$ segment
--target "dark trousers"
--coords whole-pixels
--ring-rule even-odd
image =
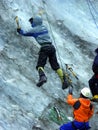
[[[60,68],[59,64],[57,60],[55,47],[54,46],[50,44],[51,45],[47,45],[43,46],[40,48],[38,60],[36,68],[38,69],[38,67],[43,67],[43,69],[47,61],[48,58],[49,60],[49,62],[53,70],[56,70]]]
[[[96,95],[98,95],[98,78],[96,78],[95,74],[89,81],[89,86],[91,90],[93,96]]]

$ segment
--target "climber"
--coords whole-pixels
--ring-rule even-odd
[[[93,96],[92,101],[97,102],[98,102],[98,48],[96,49],[95,50],[96,55],[97,54],[94,59],[93,63],[92,68],[94,75],[92,77],[89,81],[89,86],[91,90]]]
[[[69,87],[69,93],[67,97],[67,100],[68,104],[72,106],[73,107],[73,111],[74,119],[73,121],[62,125],[61,127],[60,125],[60,130],[89,130],[90,128],[89,123],[89,119],[93,116],[94,112],[94,108],[92,104],[91,103],[90,99],[89,98],[91,94],[90,91],[90,89],[86,87],[83,88],[80,93],[80,97],[78,98],[73,98],[72,94],[73,88],[71,87]]]
[[[39,56],[36,68],[38,70],[39,76],[39,80],[37,84],[38,87],[42,86],[46,81],[47,83],[47,78],[44,71],[44,67],[46,63],[48,57],[49,59],[50,64],[52,68],[52,69],[56,71],[58,75],[61,80],[62,84],[62,89],[64,89],[68,87],[68,83],[67,82],[64,74],[62,70],[59,65],[59,64],[57,60],[56,54],[56,50],[54,46],[53,47],[52,42],[48,32],[47,27],[44,26],[43,23],[41,16],[36,16],[31,18],[30,17],[29,21],[32,27],[32,29],[30,31],[26,32],[24,32],[21,28],[17,28],[17,32],[22,35],[25,36],[31,36],[35,38],[35,40],[39,43],[41,47],[39,52]]]

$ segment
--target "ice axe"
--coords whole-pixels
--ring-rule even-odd
[[[79,79],[73,71],[73,69],[67,64],[65,64],[67,69],[71,70],[70,71],[77,80],[79,80]]]
[[[18,16],[17,15],[14,19],[16,22],[18,30],[20,28]]]

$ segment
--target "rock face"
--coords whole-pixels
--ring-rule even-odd
[[[36,65],[38,56],[39,46],[33,38],[25,37],[20,36],[16,31],[17,26],[14,19],[17,16],[19,16],[19,25],[25,30],[29,30],[30,26],[28,22],[28,19],[36,14],[40,11],[44,12],[42,16],[45,24],[49,27],[50,34],[52,38],[57,51],[57,55],[61,66],[66,70],[65,64],[69,64],[73,69],[77,75],[79,79],[78,81],[70,72],[70,78],[72,79],[74,88],[74,95],[79,97],[79,91],[84,85],[88,85],[88,79],[92,76],[92,72],[91,67],[94,56],[94,50],[98,45],[98,30],[93,20],[89,10],[87,2],[84,0],[66,0],[62,0],[62,2],[59,0],[48,0],[44,2],[40,0],[31,0],[27,1],[7,0],[1,0],[0,3],[0,65],[0,130],[43,130],[47,129],[50,130],[54,130],[59,129],[60,124],[57,124],[49,118],[50,111],[53,106],[57,106],[67,117],[72,117],[72,109],[64,101],[64,99],[67,95],[68,89],[62,91],[60,81],[57,75],[51,68],[48,62],[45,67],[45,71],[48,79],[47,83],[40,88],[36,87],[36,84],[38,80],[38,75],[36,69]],[[90,122],[93,130],[97,130],[98,124],[97,114],[96,113]],[[97,10],[98,4],[97,0],[92,0],[93,7]],[[95,114],[98,109],[98,105],[95,104]],[[98,18],[97,14],[94,14],[96,22]]]

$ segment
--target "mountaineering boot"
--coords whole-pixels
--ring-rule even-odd
[[[58,70],[56,71],[58,75],[61,80],[62,84],[62,89],[66,89],[68,87],[68,83],[64,74],[62,70],[63,69],[58,68],[60,69],[56,69]]]
[[[42,67],[38,67],[39,76],[39,80],[37,84],[35,84],[39,87],[43,85],[43,84],[47,82],[47,77],[45,76],[44,69]]]
[[[68,83],[66,79],[65,75],[63,75],[63,80],[62,85],[62,89],[64,89],[68,88]]]
[[[98,95],[94,95],[92,99],[90,99],[94,102],[98,102]]]

